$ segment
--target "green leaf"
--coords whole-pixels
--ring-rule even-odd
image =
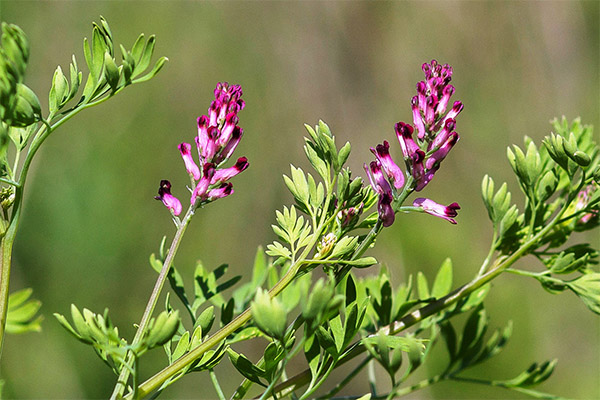
[[[181,337],[177,343],[176,347],[172,354],[171,362],[175,361],[185,354],[188,350],[189,349],[190,341],[189,333],[187,330]]]
[[[431,297],[429,291],[427,280],[424,274],[420,271],[419,271],[417,275],[417,287],[418,291],[419,299],[423,300],[428,299]]]
[[[534,363],[526,370],[513,379],[499,382],[506,387],[525,387],[537,385],[548,379],[556,366],[557,360],[548,361],[542,364]]]
[[[483,336],[487,328],[487,318],[485,310],[480,303],[473,311],[469,317],[463,329],[460,348],[458,352],[458,357],[463,358],[470,356],[472,356],[473,351],[469,350],[477,349],[483,339]]]
[[[600,273],[593,272],[585,274],[580,277],[566,283],[571,290],[579,297],[590,310],[597,314],[600,314]]]
[[[437,299],[442,297],[449,293],[451,289],[453,276],[452,269],[452,262],[450,258],[446,258],[437,274],[432,287],[431,296]]]
[[[215,319],[214,306],[209,306],[201,312],[196,321],[195,325],[201,327],[203,335],[207,335],[211,328]]]
[[[338,353],[334,339],[331,335],[324,327],[319,325],[315,333],[318,340],[320,346],[329,354],[333,357],[337,358]]]
[[[357,247],[358,239],[357,237],[345,236],[339,240],[338,240],[328,258],[331,259],[339,258],[353,251]]]
[[[112,57],[108,52],[108,51],[104,53],[104,63],[105,67],[104,71],[106,80],[113,91],[115,91],[117,88],[120,76],[119,74],[119,70]]]
[[[262,386],[265,386],[260,379],[260,378],[264,376],[265,372],[264,370],[256,366],[242,354],[237,353],[230,348],[226,350],[230,360],[234,366],[243,376],[249,380]]]
[[[343,167],[347,160],[349,156],[351,149],[351,147],[350,142],[346,142],[346,143],[340,150],[338,154],[338,162],[339,168]]]
[[[148,67],[150,65],[150,61],[152,57],[154,50],[156,39],[155,35],[151,35],[147,41],[141,56],[137,64],[135,71],[133,75],[134,78],[145,71]]]
[[[142,32],[138,37],[132,47],[131,54],[134,60],[135,64],[136,66],[137,64],[141,58],[145,44],[145,36]]]
[[[41,303],[39,300],[31,299],[32,289],[23,289],[9,295],[6,325],[6,332],[12,334],[17,334],[29,332],[37,332],[41,331],[41,322],[44,318],[40,315],[36,315],[41,307]]]
[[[537,187],[536,193],[536,197],[539,203],[544,202],[552,196],[556,190],[558,185],[558,180],[556,176],[552,170],[547,170],[540,180]]]
[[[457,337],[456,332],[452,325],[449,321],[444,321],[439,325],[441,334],[444,339],[449,354],[450,360],[450,364],[452,365],[456,359],[457,353]]]
[[[104,64],[104,54],[106,50],[109,50],[103,37],[98,26],[99,25],[94,24],[92,35],[92,42],[91,46],[92,56],[92,64],[90,67],[90,71],[97,80],[99,80]]]
[[[309,335],[305,341],[304,346],[304,354],[309,366],[310,371],[313,378],[317,376],[318,368],[321,357],[320,348],[319,343],[315,335]]]
[[[157,61],[152,69],[152,70],[142,77],[138,78],[133,81],[133,83],[139,83],[144,82],[151,79],[163,68],[164,64],[168,61],[168,57],[160,57]]]

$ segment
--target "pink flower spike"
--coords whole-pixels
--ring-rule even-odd
[[[230,183],[224,183],[218,188],[213,189],[208,192],[207,196],[209,200],[210,201],[225,197],[233,193],[233,185]]]
[[[189,174],[193,176],[194,180],[198,180],[201,176],[199,168],[194,161],[191,154],[191,145],[188,143],[181,143],[178,147],[180,151],[182,157],[186,168]]]
[[[376,146],[376,149],[372,148],[370,149],[377,158],[384,170],[388,177],[392,182],[396,189],[400,189],[403,187],[405,180],[403,172],[393,160],[390,155],[389,150],[389,143],[386,141],[384,141],[383,145],[380,144]]]
[[[161,180],[158,192],[158,196],[154,196],[156,200],[161,200],[166,207],[176,216],[180,214],[182,210],[182,206],[180,201],[170,193],[171,183],[167,180]]]
[[[457,216],[460,208],[459,204],[455,202],[447,206],[444,206],[426,198],[418,198],[413,201],[413,206],[420,207],[423,211],[427,213],[444,219],[452,223],[452,224],[456,224],[456,222],[453,218]]]
[[[235,165],[229,168],[221,169],[216,171],[213,176],[210,183],[212,185],[220,182],[224,182],[230,179],[245,170],[249,165],[246,157],[240,157],[235,164]]]
[[[414,96],[411,101],[411,105],[413,114],[413,122],[418,133],[418,138],[422,140],[426,134],[425,128],[418,104],[418,97]]]

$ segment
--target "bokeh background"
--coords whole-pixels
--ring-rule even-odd
[[[302,148],[305,122],[313,125],[321,118],[330,125],[340,144],[348,140],[354,147],[349,162],[355,174],[363,175],[362,164],[372,158],[368,148],[386,139],[395,144],[393,126],[398,120],[411,121],[410,100],[422,75],[420,64],[433,58],[454,66],[455,97],[466,105],[456,125],[462,139],[424,194],[442,203],[459,202],[462,207],[457,226],[426,215],[401,215],[391,229],[385,229],[373,254],[388,265],[396,284],[422,269],[431,279],[446,256],[454,260],[456,285],[472,277],[487,252],[492,231],[478,191],[484,173],[511,184],[514,198],[521,200],[505,157],[506,147],[528,135],[538,142],[550,131],[549,119],[563,115],[599,126],[599,1],[499,2],[275,2],[1,1],[1,20],[20,25],[31,39],[31,56],[26,83],[35,90],[45,104],[55,66],[67,67],[73,53],[83,66],[82,39],[91,35],[91,23],[102,15],[110,22],[116,42],[130,47],[140,32],[158,35],[156,53],[171,59],[155,80],[132,87],[105,104],[80,114],[49,138],[34,163],[27,188],[24,215],[15,250],[11,290],[32,286],[46,316],[43,333],[8,337],[1,364],[6,398],[107,398],[115,379],[89,348],[74,341],[54,320],[52,312],[68,314],[71,303],[100,312],[106,307],[125,336],[131,337],[156,278],[146,259],[156,250],[163,235],[173,235],[173,226],[163,206],[153,199],[160,179],[171,179],[175,194],[185,198],[186,174],[176,146],[196,135],[195,118],[207,110],[216,81],[241,83],[247,106],[240,116],[245,136],[236,154],[248,156],[252,167],[235,179],[235,195],[207,207],[192,222],[177,258],[178,268],[189,277],[198,258],[210,267],[229,262],[234,273],[248,274],[256,247],[273,241],[274,210],[292,202],[280,176],[293,164],[307,167]],[[470,376],[506,379],[517,375],[534,361],[560,359],[554,376],[539,389],[573,398],[600,398],[599,320],[571,292],[552,297],[535,282],[522,277],[503,276],[496,280],[486,303],[493,327],[502,327],[512,318],[515,332],[507,350]],[[506,390],[443,382],[410,398],[523,398]],[[165,398],[215,398],[206,375],[189,375],[163,394]],[[142,367],[146,377],[161,368],[165,360],[159,349]],[[228,394],[239,381],[226,361],[220,371]],[[359,378],[351,389],[354,394],[368,392],[366,378]],[[433,374],[439,366],[435,362],[424,371]],[[598,244],[598,234],[586,238]]]

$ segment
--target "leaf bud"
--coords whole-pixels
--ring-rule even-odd
[[[4,54],[8,60],[12,61],[18,75],[18,81],[21,81],[26,68],[29,56],[29,44],[26,35],[18,26],[10,24],[4,23],[2,25],[2,47]]]
[[[540,202],[544,202],[554,194],[558,184],[558,180],[553,171],[549,170],[544,174],[539,183],[537,189],[536,196]]]
[[[108,83],[113,91],[116,90],[119,80],[119,70],[113,59],[107,50],[104,55],[105,76]]]
[[[571,157],[577,164],[583,167],[585,167],[589,165],[591,161],[591,158],[587,154],[580,150],[577,150]]]
[[[40,116],[41,114],[41,106],[39,101],[35,93],[27,86],[23,84],[17,84],[17,95],[23,98],[28,102],[32,109],[35,115]]]
[[[259,329],[267,335],[273,338],[281,340],[284,338],[285,331],[287,327],[287,314],[281,302],[275,298],[271,298],[270,294],[265,290],[259,288],[254,300],[251,304],[251,311],[254,322]]]
[[[157,316],[150,325],[148,335],[145,341],[148,348],[151,348],[162,345],[170,340],[176,332],[179,326],[179,314],[177,310],[171,313],[164,311]]]

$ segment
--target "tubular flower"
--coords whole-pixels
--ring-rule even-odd
[[[166,207],[176,216],[180,214],[182,210],[182,206],[180,201],[170,193],[171,183],[167,180],[162,180],[158,191],[158,195],[154,199],[161,200]]]
[[[394,211],[392,205],[398,190],[406,186],[404,192],[421,191],[432,180],[441,163],[460,139],[459,135],[455,130],[456,118],[463,108],[461,101],[455,101],[450,110],[446,112],[455,89],[450,83],[453,71],[449,65],[439,65],[435,59],[429,63],[423,63],[422,68],[426,80],[416,83],[417,95],[411,99],[411,107],[414,126],[401,121],[395,124],[395,132],[400,145],[408,177],[413,177],[407,183],[403,172],[391,158],[388,141],[370,149],[378,160],[371,163],[369,168],[365,167],[373,188],[379,195],[378,209],[380,218],[386,227],[394,222]],[[415,207],[420,207],[426,212],[444,218],[453,223],[459,207],[456,202],[446,207],[424,198],[416,199]],[[416,135],[412,135],[416,129]]]
[[[403,187],[405,180],[402,170],[396,164],[392,159],[389,152],[389,143],[385,140],[383,144],[378,144],[375,148],[371,148],[372,153],[374,154],[381,165],[386,174],[388,178],[396,189],[400,189]]]
[[[233,184],[226,182],[247,168],[249,164],[246,157],[239,157],[234,166],[227,168],[220,168],[232,155],[240,141],[244,130],[237,125],[239,121],[238,112],[244,108],[245,104],[241,98],[242,92],[240,85],[230,85],[226,83],[218,83],[214,91],[215,99],[211,102],[207,115],[202,115],[197,119],[198,133],[195,139],[199,160],[199,165],[193,160],[190,143],[181,143],[178,147],[188,173],[193,179],[193,188],[190,200],[191,205],[196,207],[229,195],[233,193]],[[158,198],[177,216],[181,211],[181,204],[177,199],[170,195],[170,183],[162,180]]]
[[[447,206],[442,205],[437,203],[432,200],[425,198],[418,198],[413,201],[413,206],[420,207],[423,211],[427,213],[444,219],[452,223],[452,224],[456,224],[456,222],[453,218],[457,216],[460,208],[459,204],[455,202]]]
[[[364,167],[373,188],[379,195],[378,204],[378,213],[384,227],[392,225],[395,219],[395,213],[392,206],[392,202],[394,198],[391,187],[383,174],[381,163],[378,161],[371,161],[369,168],[365,163]]]

